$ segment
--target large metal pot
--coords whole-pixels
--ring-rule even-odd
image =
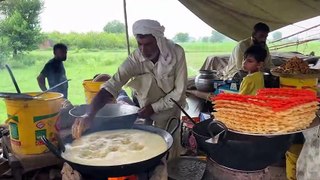
[[[209,124],[213,122],[212,118],[199,123],[194,125],[192,131],[196,139],[199,148],[207,154],[211,158],[216,162],[221,165],[238,170],[251,171],[264,169],[268,166],[281,160],[285,153],[288,149],[292,142],[294,135],[288,135],[268,137],[258,136],[243,135],[227,131],[219,136],[219,140],[216,144],[207,142],[208,139],[217,134],[224,129],[216,124]]]
[[[113,129],[127,128],[131,128],[138,117],[138,112],[139,108],[135,106],[122,104],[106,104],[105,106],[98,111],[95,117],[95,122],[93,125],[92,129],[94,129],[97,131],[101,129],[101,128],[105,130],[106,127]],[[89,106],[90,105],[85,104],[78,106],[77,106],[70,110],[69,114],[74,117],[79,117],[83,116],[88,110]]]
[[[214,87],[214,80],[218,80],[217,75],[217,71],[211,70],[200,70],[199,72],[200,74],[196,76],[195,81],[195,83],[197,90],[207,92],[213,92],[215,90]]]
[[[173,138],[171,134],[173,134],[179,126],[179,123],[176,123],[175,127],[171,131],[170,133],[165,130],[151,126],[135,124],[129,128],[121,128],[124,129],[136,129],[141,130],[160,135],[165,141],[167,145],[167,149],[162,153],[154,157],[147,160],[141,161],[136,163],[126,164],[114,166],[96,166],[80,164],[72,162],[62,156],[65,149],[65,145],[74,141],[71,135],[65,137],[59,140],[59,144],[58,148],[48,141],[45,137],[41,137],[42,140],[52,153],[53,153],[58,157],[62,159],[69,164],[72,168],[76,170],[82,175],[86,178],[94,180],[105,179],[109,177],[114,177],[125,176],[147,172],[147,171],[151,170],[160,163],[161,159],[165,156],[171,147],[173,143]],[[99,127],[99,131],[118,129],[116,128],[110,128],[110,126]],[[91,128],[86,133],[85,131],[84,135],[92,133],[97,131]],[[179,121],[174,118],[169,121],[167,125],[167,129],[169,128],[171,123],[174,120]]]

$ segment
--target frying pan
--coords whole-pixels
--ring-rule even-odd
[[[67,159],[63,158],[61,154],[63,153],[65,144],[74,142],[71,135],[67,136],[64,138],[59,140],[60,144],[58,148],[54,145],[45,137],[41,137],[42,140],[52,153],[54,153],[57,157],[61,158],[70,165],[73,169],[77,170],[80,174],[87,178],[94,179],[105,179],[108,177],[116,177],[125,176],[142,173],[151,170],[160,163],[161,159],[167,154],[173,143],[173,139],[171,134],[175,132],[179,126],[179,123],[176,123],[175,127],[170,132],[170,133],[162,129],[156,127],[144,125],[136,124],[130,129],[135,129],[157,134],[161,136],[165,141],[167,145],[167,149],[162,153],[158,155],[147,160],[142,161],[135,163],[127,164],[112,166],[99,166],[85,165],[72,162]],[[178,119],[174,118],[168,122],[167,127],[168,128],[174,120],[179,121]],[[98,131],[91,129],[83,134],[89,134]],[[111,130],[112,128],[105,126],[105,130]],[[102,131],[103,129],[98,130]]]
[[[295,136],[296,135],[287,135],[267,137],[263,136],[257,136],[245,135],[227,131],[223,133],[224,135],[219,137],[219,139],[216,144],[208,142],[208,138],[209,140],[224,129],[219,126],[215,124],[210,124],[214,121],[211,119],[209,119],[196,124],[193,127],[192,132],[196,139],[199,149],[206,153],[212,159],[219,164],[227,167],[239,170],[249,171],[260,170],[280,161],[291,144]]]
[[[294,139],[295,135],[287,135],[267,137],[263,136],[257,136],[245,135],[229,131],[227,127],[222,123],[211,119],[206,120],[195,124],[192,129],[192,133],[196,140],[199,149],[206,153],[209,157],[219,164],[234,169],[248,171],[260,170],[265,168],[268,166],[281,160],[287,150],[288,150]],[[186,116],[192,118],[184,111],[182,111]],[[181,109],[182,109],[176,102],[175,104]]]

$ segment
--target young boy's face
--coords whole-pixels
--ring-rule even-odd
[[[245,57],[243,64],[243,69],[248,72],[251,73],[258,72],[262,66],[263,64],[263,62],[259,62],[253,57],[255,56],[247,55],[249,56]]]

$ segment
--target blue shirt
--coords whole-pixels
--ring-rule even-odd
[[[47,78],[48,80],[49,86],[50,88],[66,80],[67,80],[65,69],[62,61],[58,60],[53,58],[47,62],[41,72],[41,74]],[[58,92],[63,94],[66,99],[68,98],[68,82],[52,90],[54,92]]]

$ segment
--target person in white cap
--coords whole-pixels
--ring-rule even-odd
[[[79,138],[84,130],[88,129],[98,110],[102,108],[107,103],[112,101],[113,97],[117,96],[122,87],[126,84],[133,89],[136,94],[140,107],[138,114],[140,118],[151,119],[156,127],[164,129],[169,119],[175,117],[180,119],[180,111],[170,99],[171,98],[178,102],[180,105],[184,106],[186,102],[186,95],[185,94],[187,82],[187,71],[185,55],[183,48],[164,37],[164,32],[165,28],[158,22],[154,20],[143,19],[136,21],[133,25],[133,33],[137,41],[138,47],[123,63],[118,70],[102,87],[91,103],[89,110],[86,115],[76,120],[72,128],[72,133],[75,138]],[[179,131],[174,134],[174,144],[172,149],[169,154],[170,158],[178,156],[180,152],[180,144]]]

